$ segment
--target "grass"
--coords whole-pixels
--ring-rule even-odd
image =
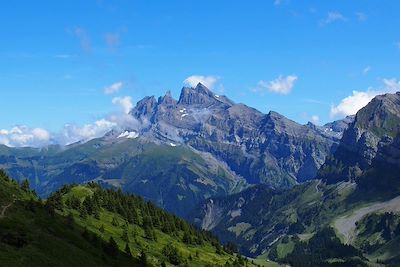
[[[134,261],[123,255],[114,260],[103,253],[101,248],[94,246],[82,237],[83,229],[77,225],[67,226],[63,217],[57,216],[50,218],[46,211],[42,207],[35,208],[34,212],[27,210],[25,201],[17,201],[7,212],[6,217],[0,220],[0,235],[3,239],[0,243],[0,260],[1,266],[9,266],[22,267],[26,266],[35,267],[58,266],[62,267],[75,266],[139,266]],[[24,240],[25,244],[21,246],[16,243],[17,240]],[[4,242],[5,237],[12,241]]]
[[[144,232],[142,228],[133,224],[128,224],[129,248],[130,246],[132,255],[137,256],[145,247],[145,251],[153,265],[159,266],[164,258],[162,254],[162,249],[167,245],[172,244],[177,247],[184,258],[189,258],[190,255],[193,260],[189,262],[189,266],[199,267],[208,264],[224,265],[228,261],[233,261],[232,255],[226,254],[220,255],[216,254],[215,248],[210,244],[206,244],[202,246],[195,246],[184,244],[178,241],[178,238],[170,236],[160,231],[156,231],[157,240],[153,241],[149,240],[144,237]],[[125,220],[120,216],[110,212],[104,211],[100,213],[100,221],[91,216],[86,219],[80,218],[77,211],[66,209],[65,214],[70,212],[73,214],[77,224],[100,236],[103,240],[107,241],[112,236],[116,241],[120,249],[124,250],[126,242],[122,240],[122,235],[124,230]],[[112,221],[114,217],[118,220],[119,226],[112,225]],[[104,228],[104,232],[99,232],[102,225]],[[197,253],[199,256],[195,257]]]
[[[123,252],[126,244],[121,237],[126,226],[128,230],[129,244],[133,258],[138,258],[140,252],[144,250],[152,266],[158,266],[166,259],[162,254],[163,248],[172,244],[176,247],[183,258],[188,259],[188,266],[199,267],[209,264],[213,266],[224,266],[226,262],[233,262],[236,257],[227,253],[217,254],[214,246],[206,242],[201,246],[188,245],[181,242],[183,233],[179,233],[178,236],[172,236],[156,230],[156,241],[149,240],[144,237],[144,230],[136,224],[125,224],[125,220],[117,214],[105,210],[101,210],[99,219],[89,216],[82,218],[76,210],[66,208],[62,211],[58,211],[51,217],[45,208],[31,193],[20,190],[17,183],[0,179],[0,198],[3,203],[11,203],[16,196],[17,200],[8,210],[5,217],[0,219],[0,265],[18,267],[28,266],[37,267],[53,267],[86,266],[90,267],[121,266],[142,266]],[[85,238],[83,234],[86,230],[92,236],[96,235],[106,243],[113,236],[121,252],[117,258],[113,258],[104,253],[101,242]],[[69,193],[63,196],[64,200],[73,196],[78,197],[83,201],[85,197],[90,196],[94,189],[83,186],[74,186]],[[113,218],[117,218],[118,226],[112,224]],[[253,267],[257,266],[249,261],[246,266]],[[69,220],[67,215],[72,215],[73,221]],[[104,232],[99,231],[103,225]],[[261,265],[269,267],[274,265]]]
[[[277,248],[278,256],[279,258],[283,258],[287,255],[293,251],[294,247],[294,242],[290,241],[287,243],[282,243],[278,244]]]
[[[269,260],[266,254],[265,254],[258,256],[254,261],[255,264],[258,264],[262,266],[269,267],[277,267],[282,266],[277,263]]]

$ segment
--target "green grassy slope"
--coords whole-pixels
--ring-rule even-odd
[[[138,197],[126,195],[120,191],[104,190],[93,184],[86,186],[67,186],[58,191],[45,202],[38,200],[34,194],[28,189],[23,190],[21,186],[1,172],[0,177],[0,212],[6,207],[4,215],[0,217],[0,266],[134,266],[170,266],[174,264],[181,266],[258,266],[249,260],[236,255],[226,248],[222,247],[209,233],[199,231],[182,220],[160,209]],[[147,260],[144,265],[143,254]],[[112,246],[111,238],[116,242]]]
[[[112,258],[103,251],[101,242],[94,244],[86,239],[82,235],[85,229],[74,223],[68,222],[67,218],[58,215],[50,216],[48,212],[32,193],[23,191],[19,188],[18,184],[3,175],[0,175],[0,209],[6,205],[13,204],[4,212],[4,217],[0,218],[0,266],[30,266],[34,267],[57,266],[63,267],[76,266],[141,266],[127,256],[123,254],[116,258]]]

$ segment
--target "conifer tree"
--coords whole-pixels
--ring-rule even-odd
[[[131,251],[128,243],[126,243],[125,249],[125,253],[130,257],[132,257]]]
[[[112,225],[116,227],[120,225],[119,224],[118,221],[116,217],[113,217],[112,221]]]
[[[109,242],[105,245],[104,249],[105,253],[114,258],[118,257],[119,253],[118,245],[117,244],[113,237],[110,237]]]
[[[143,266],[147,266],[148,262],[146,253],[142,250],[139,256],[139,261]]]
[[[126,242],[129,242],[129,239],[128,230],[126,226],[122,234],[121,239]]]
[[[25,192],[30,192],[30,186],[29,181],[28,179],[24,179],[21,184],[21,189]]]

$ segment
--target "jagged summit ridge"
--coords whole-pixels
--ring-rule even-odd
[[[318,168],[323,164],[326,156],[335,146],[339,140],[328,134],[324,134],[320,129],[314,129],[308,126],[299,124],[274,111],[265,114],[255,109],[240,103],[236,103],[225,96],[216,95],[200,82],[196,87],[183,87],[177,101],[168,92],[156,101],[154,97],[147,97],[138,102],[131,114],[136,119],[150,122],[150,126],[142,129],[141,135],[147,138],[156,140],[160,142],[179,144],[187,146],[198,151],[209,153],[222,162],[226,163],[232,171],[245,178],[252,183],[266,183],[276,187],[282,186],[286,187],[298,182],[314,178]]]
[[[212,105],[216,101],[214,93],[201,83],[198,83],[196,87],[195,88],[187,87],[182,88],[182,90],[179,99],[178,104],[189,105],[201,105],[206,107],[208,105]]]

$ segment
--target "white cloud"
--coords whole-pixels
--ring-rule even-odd
[[[331,107],[330,114],[331,118],[343,117],[356,114],[358,110],[359,110],[365,106],[376,96],[382,94],[388,93],[392,93],[400,91],[400,83],[397,79],[391,78],[393,79],[383,79],[383,88],[376,90],[369,89],[366,91],[353,91],[352,95],[348,96],[341,100],[341,102],[337,105],[332,105]]]
[[[397,81],[397,79],[393,78],[389,79],[383,79],[383,82],[387,90],[385,91],[390,92],[395,92],[400,91],[400,81]]]
[[[377,95],[378,95],[378,92],[369,90],[365,92],[359,91],[353,91],[351,96],[349,96],[341,100],[340,104],[336,105],[338,106],[331,105],[330,115],[332,118],[339,117],[344,117],[349,115],[353,115],[357,113],[357,111],[365,106]]]
[[[274,5],[276,6],[280,5],[283,1],[284,0],[274,0]]]
[[[323,26],[331,23],[336,22],[342,21],[343,22],[347,20],[347,18],[340,13],[336,11],[330,11],[332,12],[328,12],[327,17],[324,19],[320,21],[321,26]]]
[[[16,126],[8,130],[6,129],[0,129],[0,144],[2,144],[13,147],[42,147],[54,143],[62,145],[68,145],[80,141],[85,142],[95,138],[102,137],[108,132],[114,129],[118,131],[132,131],[139,133],[142,127],[147,127],[149,122],[147,121],[139,121],[129,114],[128,113],[133,107],[131,96],[126,96],[124,97],[116,97],[112,99],[112,103],[120,107],[121,111],[107,115],[103,118],[99,119],[92,123],[88,123],[83,125],[67,124],[58,132],[54,133],[50,133],[46,130],[41,128],[30,128],[27,126]]]
[[[271,92],[285,95],[289,94],[291,92],[298,77],[294,75],[291,75],[284,77],[281,74],[279,77],[271,81],[266,81],[262,80],[258,82],[257,87],[252,91],[257,92],[262,92],[266,90],[270,91]]]
[[[115,113],[103,118],[98,120],[93,123],[86,124],[82,126],[70,124],[66,124],[60,133],[55,136],[55,140],[62,145],[66,145],[80,141],[84,142],[88,141],[92,139],[101,137],[112,130],[122,131],[123,132],[128,130],[136,133],[135,137],[138,137],[139,132],[142,127],[146,127],[149,123],[146,121],[140,122],[130,115],[125,113]]]
[[[50,140],[50,135],[48,131],[44,129],[40,128],[34,128],[32,131],[33,136],[38,140],[41,141],[46,141]]]
[[[133,107],[132,100],[130,96],[126,96],[124,97],[115,97],[112,99],[112,103],[116,105],[119,105],[122,109],[124,113],[128,114],[131,110]]]
[[[219,79],[219,77],[215,76],[206,76],[196,75],[192,75],[184,80],[183,83],[184,86],[192,87],[196,87],[198,83],[202,83],[205,86],[210,89],[214,88],[213,87]]]
[[[371,68],[372,67],[368,66],[364,68],[362,72],[365,76],[366,75],[370,72]]]
[[[320,117],[317,115],[312,115],[311,118],[311,122],[314,124],[318,124],[320,121]]]
[[[66,124],[60,134],[56,136],[57,141],[61,144],[66,145],[80,141],[87,141],[92,139],[98,137],[102,136],[109,131],[114,127],[118,125],[117,124],[108,120],[104,119],[99,120],[94,122],[95,123],[86,124],[82,126],[75,125],[71,124]]]
[[[31,146],[35,147],[47,145],[50,143],[51,139],[50,134],[47,130],[40,128],[30,128],[24,125],[19,125],[21,126],[16,126],[9,130],[4,129],[0,130],[0,144],[2,144],[13,147],[22,147]]]
[[[124,82],[117,82],[105,88],[104,91],[105,94],[113,94],[120,91],[122,88],[124,84],[122,83]]]

